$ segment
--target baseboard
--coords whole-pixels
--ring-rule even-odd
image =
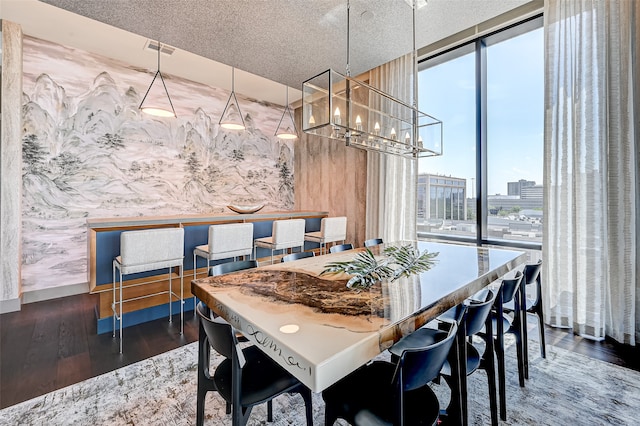
[[[0,300],[0,314],[19,311],[21,310],[21,300],[18,296],[18,298],[4,300]]]
[[[80,294],[88,293],[89,291],[88,283],[82,283],[32,290],[23,292],[22,299],[23,304],[37,302]]]

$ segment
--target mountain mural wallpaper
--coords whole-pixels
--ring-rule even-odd
[[[283,108],[238,96],[247,127],[245,131],[228,131],[218,126],[218,120],[229,95],[229,91],[165,75],[166,84],[179,118],[164,119],[150,118],[139,111],[138,106],[156,70],[139,70],[117,61],[76,49],[25,36],[23,56],[23,265],[22,269],[23,291],[87,282],[86,218],[145,216],[224,212],[228,204],[265,204],[265,210],[293,209],[293,143],[272,137]],[[150,67],[156,64],[150,54]]]

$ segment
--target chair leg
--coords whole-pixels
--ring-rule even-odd
[[[333,406],[333,403],[326,403],[325,406],[325,426],[333,426],[333,425],[338,418],[338,414]]]
[[[267,421],[269,422],[273,422],[273,407],[272,400],[269,400],[267,403]]]
[[[522,347],[522,359],[518,358],[519,366],[522,365],[523,375],[523,379],[529,379],[528,368],[528,339],[527,318],[526,305],[527,301],[526,296],[526,285],[522,282],[519,291],[521,297],[520,304],[520,310],[517,314],[519,318]],[[521,387],[524,387],[524,381],[521,382]]]
[[[493,332],[492,320],[490,316],[485,324],[486,332],[486,345],[485,352],[483,355],[484,367],[487,375],[491,417],[492,426],[498,426],[498,408],[496,383],[496,376],[494,354],[495,350],[494,345],[494,339],[492,338]],[[503,420],[506,420],[506,403],[505,406],[505,415]]]
[[[540,302],[536,308],[536,313],[538,317],[538,322],[540,341],[540,349],[542,358],[546,358],[545,330],[544,325],[544,316],[543,307]]]
[[[201,324],[199,326],[199,340],[198,363],[197,399],[197,417],[196,426],[202,426],[204,422],[204,412],[206,396],[207,392],[211,390],[216,390],[216,386],[209,376],[210,350],[209,344],[206,338],[206,334]],[[230,404],[227,402],[227,414],[230,414]]]
[[[515,335],[516,340],[517,362],[518,373],[519,379],[519,383],[520,387],[525,387],[525,372],[526,372],[524,356],[524,346],[526,343],[524,342],[521,334],[516,332]]]
[[[464,321],[462,321],[458,330],[454,343],[448,357],[451,368],[451,376],[447,377],[443,376],[451,391],[451,395],[449,404],[445,410],[441,410],[441,417],[446,415],[447,423],[456,424],[460,424],[464,426],[468,425],[467,386],[466,365],[467,355],[466,330]],[[396,356],[395,365],[398,360]]]
[[[497,360],[498,368],[498,385],[500,400],[500,417],[502,420],[506,420],[506,387],[505,370],[504,347],[504,335],[498,331],[498,332],[495,344],[495,351]],[[498,321],[502,321],[500,317],[498,317]]]
[[[307,426],[313,426],[313,421],[312,398],[312,394],[310,389],[303,385],[301,387],[300,393],[305,403],[305,410],[306,420]]]

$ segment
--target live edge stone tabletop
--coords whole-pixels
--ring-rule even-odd
[[[382,352],[405,335],[409,334],[451,307],[461,302],[526,261],[526,254],[520,251],[473,247],[443,243],[413,242],[420,251],[439,252],[435,265],[428,271],[392,282],[383,281],[365,290],[355,290],[345,287],[349,275],[340,274],[320,275],[328,262],[351,260],[363,248],[272,265],[221,276],[192,280],[192,293],[243,333],[251,341],[290,372],[314,392],[320,392]],[[383,247],[377,247],[373,254],[380,254]]]

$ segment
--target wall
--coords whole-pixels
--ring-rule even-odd
[[[22,111],[23,190],[22,245],[23,252],[22,287],[25,296],[30,292],[45,291],[71,285],[86,289],[87,275],[86,218],[223,212],[229,204],[265,204],[264,211],[293,209],[294,205],[293,143],[281,141],[272,136],[282,112],[282,108],[237,96],[248,128],[243,132],[222,130],[217,124],[230,92],[166,75],[166,85],[178,115],[177,119],[150,118],[139,111],[138,106],[156,70],[139,70],[114,60],[76,49],[25,36],[24,41],[24,95]]]
[[[365,239],[366,223],[366,190],[367,158],[366,151],[345,146],[345,143],[299,132],[301,136],[295,150],[295,201],[296,209],[303,210],[311,210],[328,211],[330,216],[347,216],[347,243],[352,243],[355,247],[362,246]],[[296,125],[301,129],[301,108],[297,108],[296,113]]]
[[[20,310],[20,258],[21,212],[20,144],[21,122],[20,111],[22,88],[21,80],[22,72],[22,32],[20,26],[5,20],[1,20],[0,46],[1,66],[0,91],[2,98],[0,105],[1,112],[0,149],[0,293],[0,313]]]

